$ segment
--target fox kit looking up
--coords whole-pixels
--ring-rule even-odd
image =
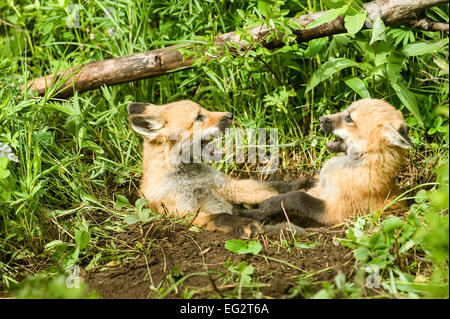
[[[193,223],[209,230],[218,230],[233,234],[239,237],[251,237],[263,231],[259,222],[254,219],[239,215],[233,204],[249,205],[259,204],[264,200],[280,193],[301,188],[307,184],[308,180],[291,183],[277,182],[263,182],[252,180],[237,180],[226,175],[205,164],[192,162],[192,158],[182,158],[183,150],[191,150],[197,147],[205,148],[215,134],[230,127],[233,117],[231,113],[223,112],[210,112],[194,102],[185,100],[160,106],[144,103],[130,103],[127,107],[131,127],[143,137],[143,175],[141,183],[141,190],[145,197],[150,203],[151,208],[159,213],[166,213],[177,216],[187,214],[195,215]],[[208,151],[213,155],[219,151],[211,146]]]
[[[383,208],[400,194],[399,190],[395,183],[396,178],[401,167],[407,150],[414,146],[407,134],[407,127],[401,112],[386,102],[378,99],[364,99],[355,102],[342,112],[336,114],[319,117],[321,128],[327,133],[333,133],[337,138],[327,144],[328,150],[335,153],[344,153],[328,160],[320,172],[317,185],[306,192],[296,191],[275,196],[265,201],[260,205],[264,218],[272,218],[283,214],[282,202],[286,213],[311,218],[323,224],[335,224],[341,222],[346,218],[359,214],[363,214]],[[399,202],[396,207],[404,204]]]

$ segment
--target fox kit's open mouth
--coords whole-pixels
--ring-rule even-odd
[[[334,153],[343,152],[344,152],[347,150],[347,146],[344,140],[340,137],[336,135],[334,135],[335,137],[333,141],[328,142],[326,146],[328,150]]]
[[[211,160],[221,160],[225,155],[224,151],[217,146],[220,144],[220,135],[225,132],[225,130],[231,126],[233,115],[230,113],[225,116],[225,117],[221,119],[218,126],[209,128],[202,131],[201,142],[201,146],[203,154],[209,154]]]
[[[225,155],[223,151],[218,147],[219,143],[219,141],[218,136],[221,131],[222,130],[206,130],[206,132],[202,132],[201,143],[202,154],[209,156],[211,160],[221,160]]]

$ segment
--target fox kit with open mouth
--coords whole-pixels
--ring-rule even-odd
[[[149,201],[151,208],[159,213],[166,213],[177,216],[188,214],[195,216],[193,223],[209,230],[218,230],[233,234],[239,237],[252,237],[264,231],[258,221],[238,214],[234,205],[254,205],[280,193],[302,188],[308,184],[308,180],[291,183],[279,182],[263,182],[252,180],[240,180],[234,179],[218,171],[211,166],[194,161],[193,155],[196,148],[210,156],[220,156],[220,151],[209,143],[216,133],[222,132],[231,125],[233,117],[229,112],[212,112],[191,101],[185,100],[159,106],[147,103],[130,103],[127,108],[131,127],[143,137],[143,175],[141,183],[141,191]]]
[[[283,214],[283,208],[289,214],[311,218],[320,223],[329,225],[341,222],[348,217],[371,212],[385,207],[395,199],[400,193],[395,181],[404,159],[407,150],[414,146],[407,134],[407,127],[402,113],[386,102],[378,99],[362,99],[351,104],[347,109],[340,113],[319,117],[321,128],[327,133],[331,133],[337,136],[335,140],[327,144],[328,150],[335,153],[344,153],[332,158],[325,163],[318,177],[318,184],[306,192],[296,191],[278,195],[263,202],[260,207],[266,220]],[[390,209],[402,207],[403,202],[398,202]]]

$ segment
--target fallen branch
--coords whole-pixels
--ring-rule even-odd
[[[428,31],[449,31],[449,25],[448,23],[444,23],[432,21],[433,20],[426,18],[422,18],[424,19],[416,20],[412,20],[410,23],[414,28],[423,30]]]
[[[32,80],[28,85],[29,89],[35,91],[42,96],[50,88],[58,90],[54,97],[68,97],[73,95],[74,91],[83,92],[96,89],[104,85],[113,85],[162,75],[192,66],[193,58],[185,58],[179,50],[182,45],[175,45],[164,48],[128,56],[100,61],[77,66],[65,71]],[[420,12],[427,8],[446,3],[447,0],[379,0],[363,4],[371,21],[373,21],[379,16],[386,25],[411,25],[416,28],[425,30],[448,31],[448,24],[435,22],[428,19],[418,19]],[[298,42],[305,42],[313,39],[347,32],[344,23],[344,18],[341,16],[330,22],[309,29],[293,30]],[[265,41],[267,35],[277,30],[264,25],[247,29],[253,40],[268,48],[279,47],[283,45],[282,36],[274,37],[270,43]],[[240,49],[245,50],[251,49],[251,43],[241,39],[239,35],[233,32],[216,36],[214,43],[220,49],[225,45],[231,46],[238,45]],[[304,27],[322,16],[327,11],[322,11],[301,16],[295,20]],[[365,28],[371,27],[367,22]]]

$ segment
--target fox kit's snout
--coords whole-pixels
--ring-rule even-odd
[[[321,129],[326,133],[333,133],[337,138],[327,144],[327,148],[332,152],[342,152],[365,153],[383,151],[383,149],[395,148],[408,149],[414,147],[407,134],[407,127],[401,112],[397,110],[385,101],[373,99],[364,99],[356,102],[342,112],[335,114],[319,117]]]
[[[262,203],[262,208],[267,212],[277,213],[281,214],[280,207],[282,201],[287,211],[296,212],[326,224],[332,224],[340,222],[345,218],[357,214],[364,214],[384,207],[399,195],[399,190],[395,184],[395,180],[402,165],[406,150],[412,148],[413,144],[407,134],[407,126],[401,112],[397,110],[387,102],[376,99],[363,99],[355,102],[342,112],[330,115],[323,116],[319,118],[321,129],[326,133],[334,135],[334,139],[327,144],[327,149],[334,153],[341,153],[325,163],[319,175],[319,184],[307,192],[294,192],[277,196]]]

